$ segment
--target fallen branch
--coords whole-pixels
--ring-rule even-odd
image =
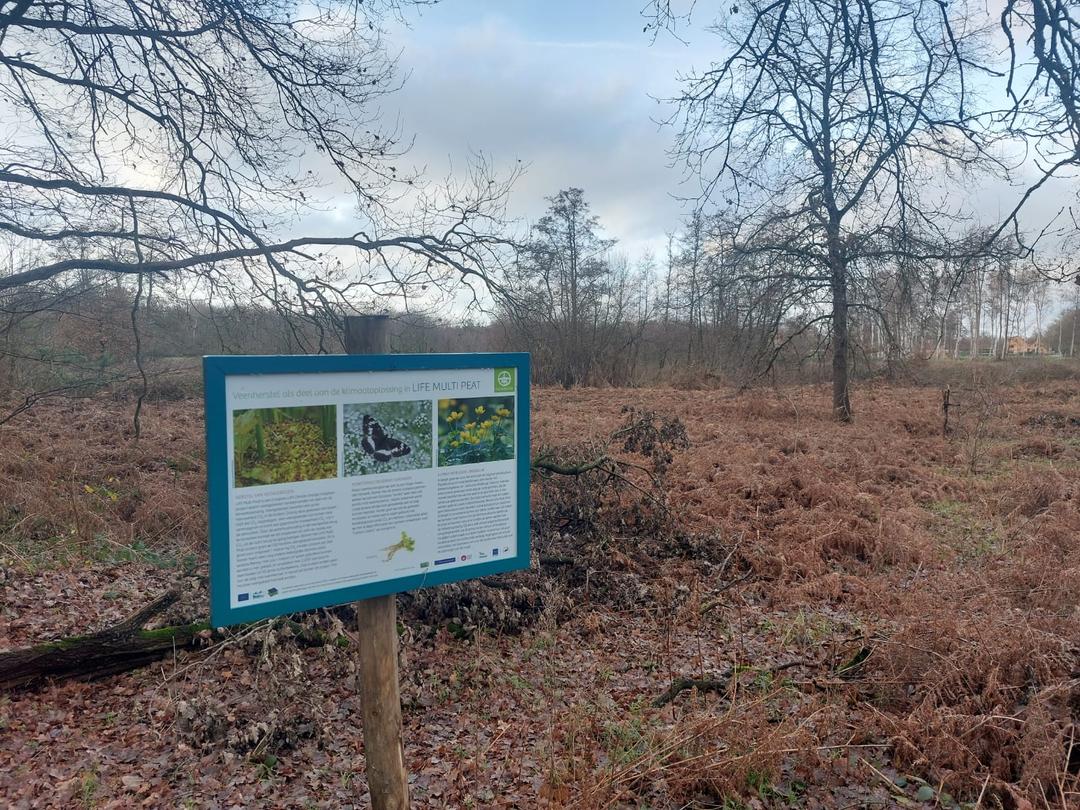
[[[654,476],[646,467],[623,460],[616,460],[606,455],[602,455],[593,460],[574,465],[561,463],[551,460],[549,456],[541,455],[531,461],[531,468],[538,471],[572,477],[581,475],[594,470],[602,470],[611,479],[617,480],[637,491],[659,509],[668,512],[668,507],[651,493],[620,472],[620,468],[631,467],[642,470],[656,483]]]
[[[749,671],[744,669],[731,668],[716,678],[701,678],[679,677],[674,680],[666,691],[656,698],[652,703],[652,708],[661,708],[670,703],[683,692],[693,689],[703,692],[723,692],[727,689],[733,675],[738,671]],[[755,670],[760,674],[774,675],[779,672],[793,667],[807,665],[812,662],[804,660],[797,660],[782,664],[763,670]]]
[[[656,708],[661,708],[671,702],[684,691],[694,689],[700,692],[722,692],[726,690],[730,682],[730,670],[723,677],[714,679],[710,678],[699,679],[686,677],[680,677],[675,679],[667,690],[653,701],[652,706]]]
[[[133,613],[129,617],[118,624],[112,629],[116,631],[128,630],[132,631],[142,629],[150,619],[162,612],[174,603],[180,596],[179,590],[175,588],[165,592],[147,605]]]
[[[144,624],[173,604],[181,595],[174,589],[164,593],[117,624],[98,632],[82,636],[71,636],[25,648],[0,653],[0,689],[11,689],[31,686],[47,679],[79,678],[91,680],[135,669],[150,663],[176,650],[194,647],[212,628],[209,622],[203,621],[146,630]],[[271,621],[257,622],[243,627],[253,628],[260,625],[289,632],[297,644],[311,647],[334,643],[341,645],[350,643],[348,638],[331,634],[288,617]],[[213,640],[220,641],[221,637],[214,633]]]
[[[149,630],[143,628],[147,621],[163,611],[179,598],[179,592],[170,590],[124,620],[106,629],[89,635],[68,637],[26,648],[0,653],[0,690],[29,686],[50,678],[78,677],[91,679],[103,677],[139,667],[158,659],[174,650],[192,646],[202,631],[209,629],[209,623],[201,622]]]
[[[755,572],[752,568],[741,576],[724,584],[713,591],[715,594],[721,594],[742,583],[754,576]],[[704,604],[700,610],[700,614],[704,615],[724,602],[722,598],[715,598]]]
[[[544,456],[540,456],[532,460],[531,467],[534,469],[565,476],[577,476],[596,469],[603,467],[612,461],[608,456],[602,455],[596,459],[576,465],[561,464]]]

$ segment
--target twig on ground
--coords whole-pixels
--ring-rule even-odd
[[[683,692],[692,689],[696,689],[701,692],[723,692],[728,686],[736,671],[733,667],[717,678],[693,678],[682,676],[675,679],[667,690],[655,699],[652,704],[653,708],[661,708],[671,702]],[[797,660],[782,664],[760,671],[760,674],[774,675],[780,671],[799,666],[809,665],[814,662],[805,660]]]

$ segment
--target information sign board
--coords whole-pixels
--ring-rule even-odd
[[[224,626],[529,566],[529,355],[505,352],[499,354],[208,356],[204,360],[210,535],[211,620],[215,626]]]

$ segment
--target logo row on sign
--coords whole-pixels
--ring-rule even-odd
[[[463,554],[458,557],[451,557],[439,559],[434,561],[435,566],[451,564],[455,562],[467,562],[474,558],[474,554]],[[508,554],[510,550],[508,546],[504,546],[501,550],[498,548],[492,548],[490,555],[487,552],[481,551],[475,556],[480,559],[486,559],[490,557],[497,557],[501,554]],[[428,563],[424,562],[419,564],[422,569],[428,567]]]

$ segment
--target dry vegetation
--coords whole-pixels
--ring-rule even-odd
[[[534,416],[536,440],[565,459],[607,452],[625,464],[574,479],[552,476],[534,483],[534,570],[404,597],[403,700],[414,801],[418,807],[877,807],[963,804],[1005,808],[1080,807],[1080,609],[1080,389],[1070,380],[1021,385],[953,387],[955,433],[943,437],[938,389],[869,387],[858,397],[856,425],[832,423],[822,388],[775,391],[540,390]],[[296,626],[252,625],[145,670],[93,684],[65,683],[0,695],[0,802],[15,807],[245,806],[330,807],[366,804],[348,610],[304,616]],[[129,403],[104,400],[42,404],[0,429],[0,649],[107,625],[181,577],[189,594],[169,618],[196,618],[206,607],[199,575],[205,572],[201,412],[198,402],[158,402],[147,408],[138,445],[129,436]]]

